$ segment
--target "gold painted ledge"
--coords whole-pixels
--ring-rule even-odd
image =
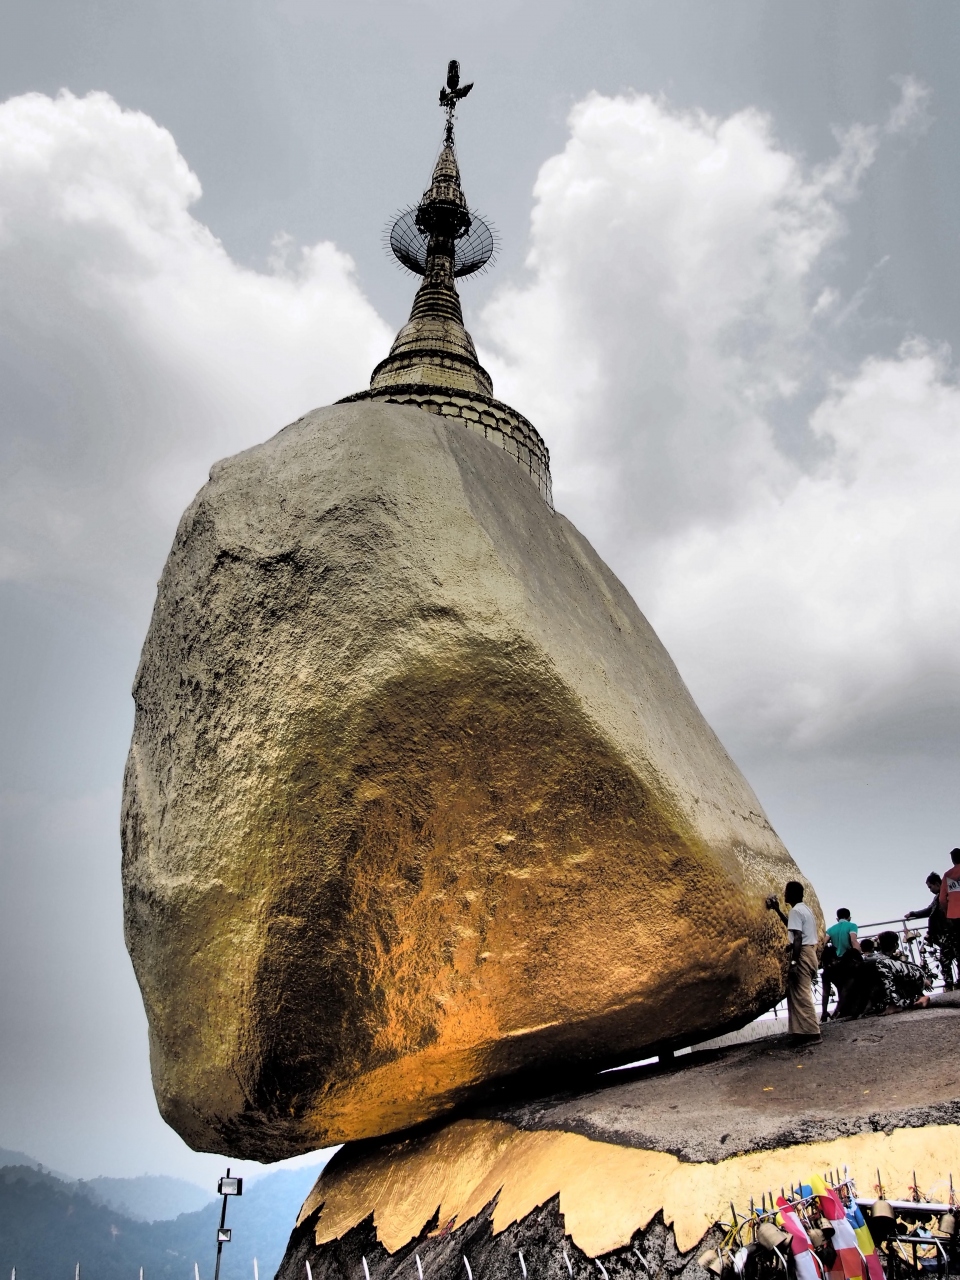
[[[355,1154],[346,1149],[321,1176],[300,1212],[298,1227],[320,1209],[314,1233],[318,1246],[339,1238],[373,1212],[378,1239],[391,1254],[418,1236],[439,1208],[439,1229],[471,1220],[500,1193],[492,1217],[496,1235],[558,1194],[567,1233],[583,1252],[593,1258],[624,1246],[662,1210],[665,1223],[673,1226],[678,1249],[686,1253],[736,1203],[829,1169],[847,1166],[862,1192],[871,1193],[878,1168],[887,1194],[906,1197],[916,1168],[925,1189],[947,1181],[951,1171],[960,1171],[960,1125],[949,1124],[875,1132],[741,1155],[716,1163],[684,1163],[671,1154],[621,1146],[558,1130],[524,1131],[501,1121],[464,1119],[434,1133]]]

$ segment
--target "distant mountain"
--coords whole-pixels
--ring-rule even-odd
[[[34,1168],[39,1168],[39,1163],[23,1152],[8,1149],[0,1147],[0,1166],[15,1165],[21,1165]]]
[[[46,1168],[37,1160],[23,1152],[0,1147],[0,1167],[10,1165],[20,1165],[50,1173],[55,1177],[67,1182],[74,1181],[69,1176],[56,1170]]]
[[[137,1221],[151,1222],[173,1219],[184,1213],[196,1212],[212,1201],[215,1197],[197,1185],[186,1180],[164,1175],[143,1175],[129,1178],[98,1177],[84,1181],[83,1185],[100,1203]]]
[[[196,1211],[216,1198],[210,1193],[186,1180],[163,1175],[145,1175],[129,1178],[98,1177],[84,1181],[74,1179],[56,1170],[46,1168],[39,1162],[24,1152],[0,1147],[0,1167],[21,1166],[51,1174],[62,1182],[83,1189],[91,1199],[136,1220],[150,1222],[175,1218],[181,1214]]]
[[[63,1181],[30,1165],[0,1167],[0,1277],[17,1267],[17,1280],[70,1280],[79,1260],[82,1275],[94,1280],[137,1280],[142,1266],[145,1280],[193,1280],[194,1263],[198,1263],[201,1280],[212,1280],[220,1206],[219,1199],[199,1210],[165,1221],[139,1221],[96,1200],[86,1183]],[[253,1260],[256,1256],[262,1280],[270,1280],[277,1270],[301,1204],[321,1169],[320,1164],[307,1169],[281,1170],[248,1184],[242,1197],[230,1200],[226,1224],[233,1229],[233,1241],[224,1247],[220,1280],[253,1280]]]

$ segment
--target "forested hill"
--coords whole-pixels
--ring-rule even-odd
[[[220,1200],[167,1221],[139,1222],[99,1202],[84,1183],[66,1182],[31,1166],[0,1167],[0,1276],[8,1277],[15,1266],[18,1280],[73,1280],[77,1261],[81,1266],[81,1280],[138,1280],[141,1266],[145,1280],[193,1280],[194,1262],[198,1263],[201,1280],[212,1280]],[[278,1267],[301,1204],[320,1170],[312,1169],[282,1170],[248,1184],[241,1198],[230,1200],[227,1225],[233,1228],[233,1241],[224,1247],[221,1280],[253,1280],[253,1258],[257,1257],[261,1280],[271,1280]]]

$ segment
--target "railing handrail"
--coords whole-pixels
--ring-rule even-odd
[[[910,928],[906,915],[895,919],[871,923],[857,926],[858,935],[862,930],[875,929],[881,929],[885,926],[894,925],[901,925],[905,928]],[[910,918],[913,919],[925,919],[928,917]]]

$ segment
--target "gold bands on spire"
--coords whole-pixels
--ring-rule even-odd
[[[369,391],[347,398],[351,400],[371,399],[414,404],[447,417],[457,417],[508,451],[528,470],[546,500],[552,505],[548,449],[537,431],[521,414],[493,399],[492,378],[479,362],[472,338],[464,326],[460,300],[455,283],[457,243],[471,231],[471,215],[463,193],[455,147],[453,124],[454,108],[473,86],[459,86],[459,64],[451,61],[440,103],[447,113],[443,144],[429,185],[416,209],[415,227],[427,244],[422,279],[407,322],[400,330],[387,357],[373,370]]]

